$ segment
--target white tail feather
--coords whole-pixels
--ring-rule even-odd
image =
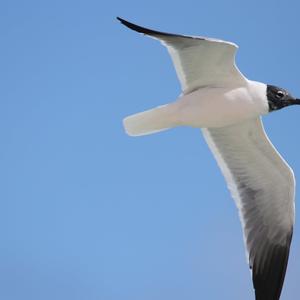
[[[162,106],[139,113],[126,117],[123,121],[123,123],[126,133],[131,136],[137,136],[146,135],[154,133],[171,128],[176,126],[175,119],[174,109],[172,104],[169,104]]]

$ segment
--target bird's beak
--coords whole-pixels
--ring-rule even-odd
[[[299,105],[300,105],[300,99],[296,98],[294,101],[294,104]]]

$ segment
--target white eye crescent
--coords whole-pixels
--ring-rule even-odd
[[[278,92],[277,90],[276,96],[277,98],[281,98],[284,97],[285,93],[283,91],[279,90]]]

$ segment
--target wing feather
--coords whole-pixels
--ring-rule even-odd
[[[133,30],[159,40],[166,46],[172,59],[177,75],[180,81],[183,93],[187,94],[199,88],[207,86],[224,86],[233,85],[237,86],[246,84],[247,80],[241,73],[236,66],[235,61],[235,54],[238,47],[233,43],[225,41],[203,37],[188,36],[157,31],[136,25],[118,17],[118,20],[124,25]]]
[[[294,221],[294,204],[295,182],[292,170],[275,149],[265,134],[260,118],[229,127],[210,129],[203,129],[204,136],[218,163],[228,184],[230,190],[239,210],[249,261],[249,265],[252,270],[252,278],[256,296],[256,300],[277,300],[280,296],[286,271]]]

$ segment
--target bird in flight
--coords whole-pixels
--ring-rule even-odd
[[[286,272],[295,218],[295,182],[293,171],[273,146],[264,131],[261,116],[288,106],[300,104],[300,99],[296,99],[285,89],[275,86],[249,80],[240,72],[235,63],[235,54],[238,47],[234,43],[210,38],[167,33],[149,29],[136,25],[118,17],[117,19],[124,25],[133,30],[159,40],[167,49],[171,57],[182,88],[182,93],[175,102],[129,116],[123,121],[126,132],[132,136],[146,135],[178,126],[189,126],[201,128],[205,139],[215,158],[225,178],[229,189],[238,209],[243,231],[248,260],[251,271],[256,300],[279,300]]]

